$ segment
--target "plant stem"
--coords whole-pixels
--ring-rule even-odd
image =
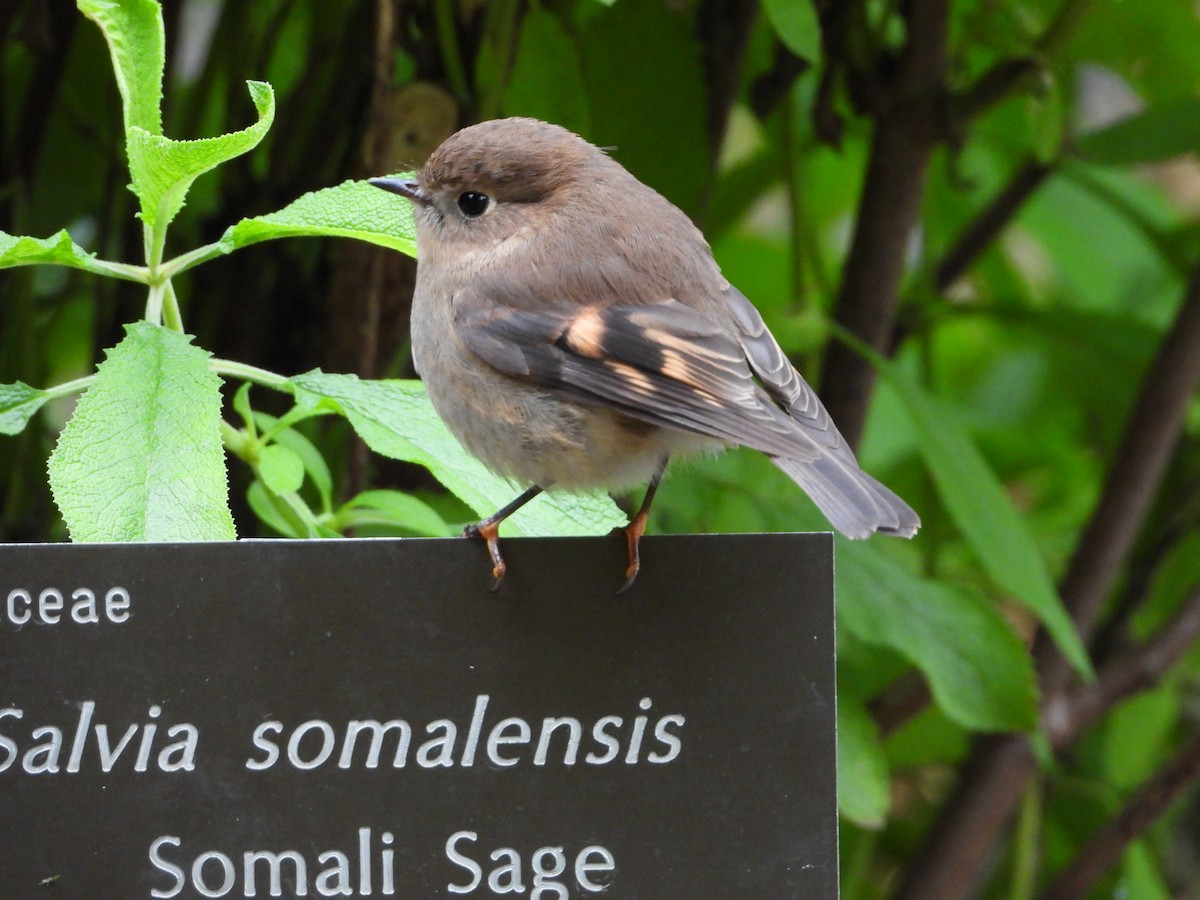
[[[93,272],[140,283],[149,284],[151,277],[148,267],[126,264],[102,259],[94,258],[87,263],[87,269]]]
[[[168,279],[192,267],[226,253],[219,241],[196,248],[159,265],[158,272],[161,277]]]
[[[163,305],[165,286],[162,282],[155,281],[150,284],[144,316],[145,320],[155,324],[161,324],[162,320]]]
[[[80,392],[88,388],[95,379],[95,375],[92,374],[44,389],[50,399],[56,399]]]
[[[1009,900],[1029,900],[1033,897],[1037,879],[1039,856],[1038,849],[1042,826],[1041,785],[1034,779],[1026,788],[1022,802],[1014,841],[1012,882]]]
[[[176,294],[171,281],[167,280],[164,285],[163,308],[163,320],[165,326],[180,333],[184,331]]]
[[[284,376],[248,364],[221,358],[212,358],[209,362],[209,368],[217,374],[247,381],[287,393],[292,393],[292,388],[288,379]]]
[[[941,105],[949,56],[950,0],[912,0],[903,6],[908,39],[896,63],[879,64],[873,76],[879,96],[864,185],[860,196],[855,227],[834,311],[835,321],[878,352],[886,354],[899,303],[899,289],[906,273],[908,247],[919,222],[929,164],[935,149],[942,141]],[[851,448],[859,443],[876,380],[873,367],[842,343],[833,343],[826,352],[819,385],[826,408]]]
[[[161,224],[153,228],[146,227],[145,231],[147,264],[153,275],[159,272],[165,247],[166,231],[165,225]]]
[[[161,261],[161,257],[157,259],[155,258],[154,243],[154,236],[152,231],[148,226],[143,223],[143,244],[144,254],[148,269],[152,272],[156,270],[157,266]]]
[[[277,495],[288,507],[300,521],[304,527],[308,537],[315,538],[320,537],[319,524],[316,515],[302,498],[295,492],[289,492]]]
[[[249,442],[248,435],[222,419],[218,425],[223,446],[230,454],[246,462],[251,463],[247,449]]]
[[[1028,160],[1018,171],[1010,181],[977,217],[969,223],[934,269],[934,282],[936,290],[945,291],[960,278],[1011,222],[1025,203],[1057,168],[1057,164]]]
[[[257,478],[266,486],[259,469],[259,455],[265,445],[264,441],[255,439],[223,420],[219,423],[222,443],[227,452],[246,463]],[[268,493],[282,502],[296,520],[293,524],[299,525],[308,537],[315,538],[320,536],[319,525],[316,515],[299,494],[293,491],[277,494],[266,487]]]

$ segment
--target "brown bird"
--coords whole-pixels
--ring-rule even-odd
[[[370,183],[410,199],[415,217],[418,267],[411,323],[412,356],[434,406],[458,440],[492,470],[531,487],[506,506],[464,532],[487,541],[496,587],[506,572],[497,537],[499,523],[544,489],[625,489],[648,482],[646,497],[626,528],[628,563],[624,591],[641,568],[638,547],[655,492],[670,457],[742,445],[761,451],[804,489],[839,532],[856,539],[878,532],[911,538],[921,524],[914,510],[862,469],[815,394],[789,361],[752,304],[723,277],[704,238],[685,214],[598,148],[560,126],[522,117],[485,122],[463,129],[442,143],[414,179],[375,179]]]

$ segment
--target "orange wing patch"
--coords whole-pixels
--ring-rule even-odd
[[[608,328],[604,322],[601,313],[597,308],[592,307],[584,310],[571,319],[562,337],[567,347],[573,352],[581,356],[592,359],[600,359],[604,357],[603,347]]]

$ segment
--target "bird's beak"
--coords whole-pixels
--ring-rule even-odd
[[[368,180],[371,185],[402,196],[419,205],[426,206],[431,202],[429,196],[423,192],[418,181],[405,178],[374,178]]]

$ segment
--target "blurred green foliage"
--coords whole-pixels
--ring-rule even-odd
[[[0,279],[0,432],[0,539],[53,540],[67,536],[46,477],[47,458],[86,458],[72,415],[78,389],[100,362],[137,382],[142,350],[206,373],[205,352],[228,362],[221,439],[231,455],[230,498],[238,534],[443,534],[470,518],[469,478],[436,469],[445,449],[404,438],[406,406],[414,387],[304,371],[355,372],[367,379],[408,374],[403,297],[412,276],[400,254],[348,241],[268,238],[337,234],[411,251],[403,234],[337,216],[370,198],[311,193],[409,166],[457,125],[498,115],[533,115],[565,124],[599,145],[697,219],[725,272],[751,299],[814,385],[833,340],[851,339],[833,320],[880,115],[868,83],[926,50],[905,11],[923,4],[592,0],[415,3],[183,0],[165,3],[166,62],[160,127],[152,53],[123,61],[124,107],[103,36],[68,0],[26,0],[0,11],[0,226],[6,271]],[[1040,684],[1029,646],[1043,624],[1082,674],[1152,636],[1200,587],[1200,406],[1193,397],[1163,481],[1093,635],[1075,636],[1055,588],[1088,524],[1150,364],[1172,324],[1200,255],[1200,19],[1193,4],[1167,0],[1114,3],[965,0],[950,5],[942,82],[947,129],[934,141],[916,227],[896,223],[906,256],[891,333],[859,449],[864,466],[914,504],[926,525],[915,542],[838,543],[844,898],[888,897],[938,814],[981,732],[1036,730]],[[985,897],[1033,897],[1200,727],[1194,700],[1200,656],[1194,650],[1044,763],[976,889]],[[675,467],[651,517],[657,531],[769,531],[825,528],[813,506],[761,457],[740,451]],[[1200,876],[1199,809],[1193,789],[1113,863],[1091,896],[1176,897]],[[146,286],[130,268],[188,258],[197,265],[174,273],[166,301],[196,345],[123,327],[147,314]],[[563,531],[580,506],[528,526]],[[968,238],[980,221],[996,227],[973,246]],[[592,525],[607,529],[611,510],[599,503]],[[154,442],[136,454],[152,467]]]

